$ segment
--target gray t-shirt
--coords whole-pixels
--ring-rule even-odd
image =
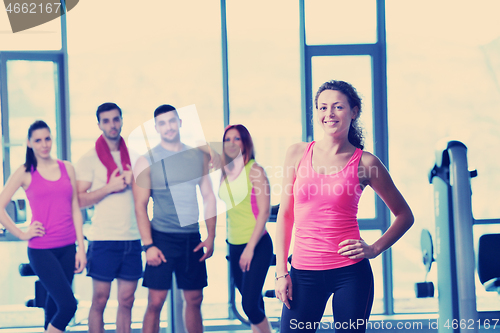
[[[161,232],[176,233],[190,233],[199,232],[199,211],[196,188],[199,184],[203,175],[203,169],[204,158],[203,154],[199,149],[190,147],[183,144],[182,150],[178,152],[174,151],[169,151],[158,145],[152,149],[147,154],[143,155],[149,163],[151,175],[151,195],[153,199],[153,217],[151,221],[151,225],[153,229]]]

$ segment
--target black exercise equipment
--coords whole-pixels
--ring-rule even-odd
[[[8,214],[11,218],[16,224],[26,222],[26,203],[25,199],[19,199],[15,200],[11,200],[9,204],[5,208]]]
[[[423,229],[421,235],[421,240],[422,258],[426,271],[424,282],[420,282],[415,284],[415,290],[417,298],[434,297],[434,286],[432,282],[427,282],[427,276],[433,264],[431,263],[435,261],[433,254],[433,247],[432,238],[430,233],[427,229]]]
[[[38,279],[35,283],[35,297],[27,301],[26,304],[27,307],[33,307],[44,308],[46,302],[47,294],[45,287],[41,283]],[[27,264],[20,264],[19,268],[19,272],[21,276],[37,276],[28,262]]]
[[[22,223],[26,222],[26,201],[23,199],[16,199],[18,200],[13,200],[7,205],[6,210],[8,214],[15,223]],[[27,307],[34,307],[43,308],[45,305],[47,294],[46,290],[38,279],[35,283],[35,294],[34,298],[27,301],[26,304]],[[19,264],[19,272],[21,276],[37,276],[34,272],[29,263]]]
[[[478,259],[478,275],[481,282],[487,291],[497,291],[500,295],[500,234],[484,234],[479,238]]]

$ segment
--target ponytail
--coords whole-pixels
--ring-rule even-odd
[[[32,148],[28,147],[27,146],[26,155],[26,159],[24,165],[26,173],[27,172],[31,172],[36,170],[37,165],[37,161]],[[33,123],[30,126],[28,130],[28,140],[31,138],[32,134],[35,130],[46,128],[50,131],[49,127],[45,122],[41,120],[38,120]]]
[[[26,153],[26,159],[24,164],[25,168],[25,171],[28,172],[35,171],[37,166],[37,161],[32,148],[28,147],[27,146]]]
[[[356,120],[352,120],[349,129],[348,136],[348,140],[351,144],[357,148],[364,149],[364,143],[363,145],[364,138],[362,132],[357,123],[357,118]]]

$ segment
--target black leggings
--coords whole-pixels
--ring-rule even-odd
[[[36,249],[28,248],[28,255],[32,269],[36,274],[47,291],[47,298],[45,306],[45,322],[44,327],[46,331],[49,324],[62,331],[64,331],[77,310],[77,302],[73,294],[71,283],[74,277],[76,248],[74,244],[62,247],[50,249]]]
[[[290,303],[291,309],[283,306],[280,332],[284,333],[291,332],[315,332],[320,328],[335,328],[335,332],[365,332],[366,324],[370,314],[374,295],[373,273],[368,259],[364,259],[352,265],[335,269],[321,271],[301,270],[292,268],[290,273],[292,281],[293,299]],[[321,323],[322,318],[327,301],[333,292],[333,304],[334,323]]]
[[[265,233],[258,242],[255,248],[249,271],[243,273],[239,264],[240,257],[247,244],[237,245],[230,244],[229,250],[230,256],[230,265],[235,284],[242,296],[242,307],[249,320],[253,324],[259,324],[265,319],[264,303],[262,295],[262,290],[264,283],[273,255],[273,248],[272,241],[268,233]]]

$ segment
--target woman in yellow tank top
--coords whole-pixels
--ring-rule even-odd
[[[270,192],[268,179],[263,168],[255,162],[252,139],[247,129],[242,125],[231,125],[226,128],[223,138],[224,149],[223,158],[223,175],[219,192],[220,198],[226,203],[228,219],[228,236],[230,264],[235,284],[242,296],[242,307],[250,322],[253,332],[271,332],[271,327],[265,315],[262,289],[273,254],[273,248],[271,239],[265,228],[269,215],[270,205]]]

